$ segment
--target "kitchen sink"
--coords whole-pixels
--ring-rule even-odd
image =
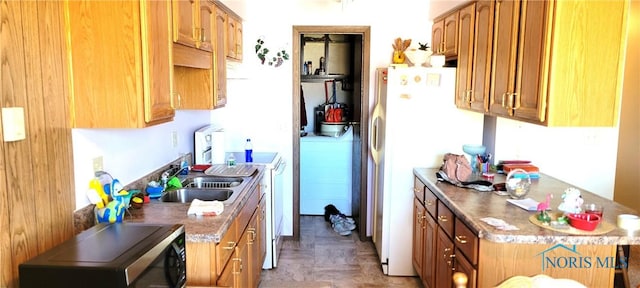
[[[221,188],[229,188],[238,187],[243,182],[243,178],[239,177],[227,177],[205,176],[184,179],[182,186],[186,188],[208,189]]]
[[[171,190],[164,192],[160,199],[163,202],[168,202],[189,203],[196,199],[207,201],[211,201],[216,200],[225,202],[227,201],[232,202],[236,197],[238,193],[234,193],[234,191],[230,189],[221,189],[213,188],[215,189],[195,188],[179,188],[181,189]]]
[[[241,192],[243,187],[244,178],[240,177],[199,176],[187,178],[182,181],[182,188],[164,191],[160,199],[163,202],[188,203],[192,202],[195,199],[206,201],[211,201],[216,200],[229,203],[234,201]]]

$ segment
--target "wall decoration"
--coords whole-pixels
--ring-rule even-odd
[[[262,37],[258,38],[255,46],[255,50],[257,57],[261,60],[261,64],[265,65],[265,61],[270,66],[278,67],[282,65],[285,60],[289,60],[289,54],[283,49],[277,52],[275,56],[269,56],[270,50],[266,47],[264,47],[264,41]]]

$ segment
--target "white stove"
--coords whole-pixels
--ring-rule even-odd
[[[265,165],[265,173],[261,183],[264,188],[267,206],[266,211],[266,256],[262,269],[271,269],[277,266],[278,255],[282,245],[282,241],[281,236],[283,224],[283,185],[282,174],[286,166],[285,162],[278,153],[272,152],[253,152],[253,163]],[[235,158],[237,163],[244,163],[244,152],[232,152]]]

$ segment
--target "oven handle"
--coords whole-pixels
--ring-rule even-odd
[[[285,160],[281,158],[278,164],[275,168],[275,173],[276,175],[280,175],[284,172],[286,165],[286,164]]]

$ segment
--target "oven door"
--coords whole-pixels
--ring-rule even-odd
[[[151,250],[140,258],[139,262],[143,263],[148,261],[149,259],[153,259],[149,265],[135,278],[129,287],[141,287],[148,288],[155,287],[181,288],[186,286],[186,262],[185,239],[185,234],[183,233],[162,248],[164,250],[158,253]],[[126,275],[130,275],[129,270]],[[132,272],[135,270],[132,266]]]

